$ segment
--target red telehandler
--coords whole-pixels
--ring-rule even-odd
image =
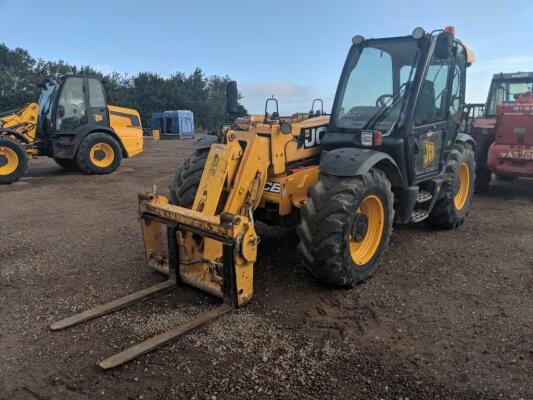
[[[488,191],[493,173],[501,180],[513,180],[519,177],[533,177],[533,72],[519,72],[517,73],[500,73],[493,76],[485,109],[484,115],[472,121],[471,132],[477,143],[476,154],[476,192]]]

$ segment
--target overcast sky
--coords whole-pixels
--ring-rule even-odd
[[[229,75],[236,80],[244,97],[242,101],[250,112],[262,112],[265,98],[274,95],[279,99],[281,114],[309,110],[313,97],[323,97],[329,111],[343,63],[354,34],[361,34],[367,38],[410,34],[414,27],[421,26],[427,30],[442,28],[446,25],[455,25],[459,37],[476,52],[477,62],[468,70],[467,101],[484,102],[492,74],[498,72],[533,71],[533,0],[498,1],[494,0],[403,1],[339,1],[219,0],[172,1],[90,0],[86,1],[0,0],[0,15],[3,19],[0,40],[8,46],[26,48],[32,56],[50,60],[62,59],[75,65],[91,65],[105,72],[115,71],[134,74],[140,71],[152,71],[166,76],[176,71],[191,72],[198,66],[207,74]]]

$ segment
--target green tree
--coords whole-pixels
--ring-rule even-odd
[[[40,90],[37,84],[47,76],[59,74],[82,74],[100,77],[104,81],[108,103],[136,109],[140,112],[145,127],[149,126],[152,113],[167,110],[188,109],[194,112],[196,126],[211,130],[230,119],[226,112],[226,85],[231,79],[227,76],[215,76],[207,77],[199,67],[188,75],[178,71],[168,77],[163,77],[153,72],[142,72],[134,76],[123,75],[116,72],[104,74],[90,66],[73,66],[62,60],[56,61],[35,60],[25,49],[10,50],[5,44],[0,44],[0,111],[14,108],[39,99]],[[245,115],[246,111],[241,104],[239,115]]]

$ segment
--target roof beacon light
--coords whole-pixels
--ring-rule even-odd
[[[424,29],[420,27],[416,27],[413,31],[412,33],[412,37],[417,40],[423,38],[425,34],[425,30]]]
[[[444,29],[444,31],[449,33],[454,37],[455,37],[456,31],[454,26],[446,26]]]
[[[363,43],[365,39],[362,35],[356,35],[352,38],[352,42],[354,45],[358,45]]]

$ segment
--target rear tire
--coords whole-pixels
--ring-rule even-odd
[[[10,184],[20,179],[27,171],[29,160],[27,153],[23,146],[18,141],[6,136],[0,136],[0,184]]]
[[[478,193],[483,193],[489,190],[491,181],[492,173],[487,166],[487,161],[489,148],[493,141],[493,137],[489,135],[481,135],[477,137],[476,144],[475,160],[476,164],[476,169],[475,192]]]
[[[120,165],[122,158],[122,151],[120,146],[116,140],[110,135],[105,133],[98,132],[92,133],[85,137],[79,146],[76,160],[79,167],[85,174],[108,174],[114,172]]]
[[[187,208],[192,208],[196,194],[208,156],[209,148],[196,150],[190,158],[186,159],[184,163],[177,169],[173,180],[169,188],[170,190],[170,203]]]
[[[62,168],[68,171],[76,171],[80,169],[76,160],[74,159],[64,159],[54,158],[54,161]]]
[[[437,201],[426,221],[428,225],[439,228],[450,229],[456,228],[462,224],[469,212],[473,200],[475,176],[474,174],[475,168],[474,151],[469,143],[456,143],[449,156],[444,175],[444,181]]]
[[[391,235],[394,214],[393,195],[390,182],[381,170],[373,168],[362,176],[340,177],[320,173],[318,184],[310,188],[307,202],[301,209],[301,223],[297,229],[300,240],[299,249],[303,256],[304,263],[315,278],[327,284],[335,286],[354,286],[373,276],[380,264]]]

